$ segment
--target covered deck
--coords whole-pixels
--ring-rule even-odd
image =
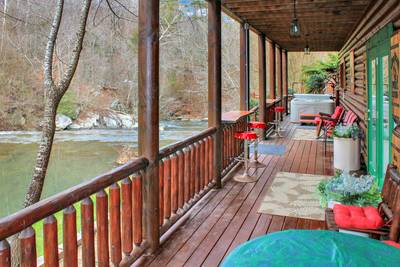
[[[257,182],[247,184],[239,183],[229,178],[244,170],[236,167],[225,179],[221,190],[213,189],[196,204],[177,230],[165,241],[154,255],[141,257],[140,264],[147,266],[218,266],[225,257],[236,247],[246,241],[273,232],[291,229],[325,229],[325,222],[314,220],[263,214],[257,212],[264,197],[276,173],[281,171],[286,172],[328,175],[333,175],[332,154],[332,143],[328,143],[325,151],[324,142],[318,141],[292,140],[293,135],[297,126],[290,123],[286,116],[283,127],[287,131],[284,138],[271,138],[268,143],[286,145],[286,151],[284,155],[262,155],[262,161],[268,167],[260,169],[251,169],[251,173],[260,178]]]

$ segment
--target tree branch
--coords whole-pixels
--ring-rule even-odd
[[[55,14],[53,18],[52,24],[47,43],[44,61],[44,74],[45,84],[49,87],[51,87],[54,83],[52,72],[53,68],[53,60],[54,50],[58,33],[60,26],[63,10],[64,4],[64,0],[57,0]]]
[[[76,38],[74,47],[71,59],[66,71],[63,76],[57,88],[58,93],[63,94],[65,93],[69,86],[76,70],[83,45],[83,41],[85,34],[88,15],[91,3],[91,0],[84,0],[84,3],[82,7],[81,12],[78,30],[76,34],[77,38]]]

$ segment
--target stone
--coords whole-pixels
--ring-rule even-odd
[[[63,114],[57,114],[56,117],[56,130],[58,131],[67,129],[73,122],[72,123],[72,119],[67,116]]]

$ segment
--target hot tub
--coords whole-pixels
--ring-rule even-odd
[[[333,113],[335,104],[333,100],[331,95],[327,94],[294,94],[294,98],[291,102],[291,122],[298,123],[300,120],[300,114],[317,114],[320,112],[331,114]]]

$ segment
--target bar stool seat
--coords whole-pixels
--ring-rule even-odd
[[[285,107],[282,106],[278,106],[274,108],[275,113],[276,112],[281,113],[285,112],[286,108],[285,110]]]
[[[235,138],[242,140],[244,140],[244,158],[237,158],[237,160],[242,161],[244,161],[244,173],[240,175],[236,175],[233,179],[238,182],[249,183],[255,182],[257,181],[257,177],[249,175],[248,171],[249,169],[249,155],[248,151],[249,141],[256,140],[257,140],[258,136],[257,136],[256,132],[250,131],[246,131],[242,132],[236,132],[234,135]]]
[[[251,121],[248,123],[248,127],[251,129],[266,129],[267,127],[266,123],[262,122],[255,121]]]
[[[253,140],[257,139],[257,134],[255,132],[249,131],[246,131],[242,132],[236,132],[234,135],[235,138],[243,140]]]

